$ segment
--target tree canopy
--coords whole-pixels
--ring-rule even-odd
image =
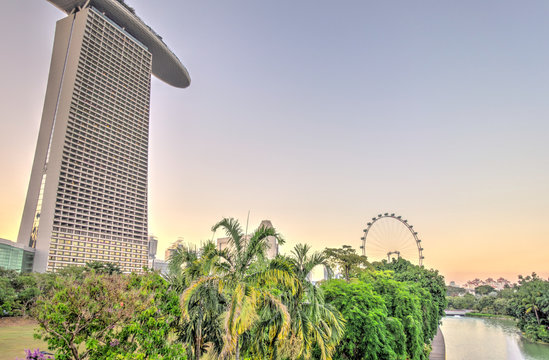
[[[360,255],[357,254],[355,249],[348,245],[344,245],[340,248],[326,248],[325,252],[327,263],[330,265],[331,269],[338,270],[343,276],[346,281],[349,281],[352,277],[356,277],[364,269],[369,265],[366,256]]]
[[[228,238],[228,247],[221,250],[212,242],[206,242],[200,249],[179,248],[171,255],[167,276],[149,270],[141,274],[122,274],[116,264],[90,263],[83,267],[67,267],[54,274],[25,276],[5,271],[0,279],[0,308],[7,314],[18,314],[30,310],[41,326],[39,333],[58,359],[92,360],[153,359],[279,359],[283,360],[330,359],[426,359],[445,301],[440,285],[445,282],[436,271],[416,267],[405,261],[370,264],[350,247],[313,252],[310,246],[298,243],[287,257],[280,255],[271,260],[266,257],[267,241],[273,237],[282,242],[281,235],[272,228],[261,227],[249,233],[244,231],[237,220],[225,218],[213,226],[213,231],[223,231]],[[340,272],[345,280],[328,280],[319,285],[310,281],[311,272],[317,265]],[[544,305],[536,300],[527,312],[543,314]]]

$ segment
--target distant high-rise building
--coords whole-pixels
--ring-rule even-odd
[[[158,239],[155,237],[157,236],[149,235],[148,240],[148,268],[153,269],[155,268],[155,262],[159,260],[156,259],[157,250],[158,246]]]
[[[274,259],[279,253],[279,248],[277,239],[273,236],[267,236],[267,243],[268,247],[265,255],[269,259]],[[217,239],[217,246],[218,250],[223,250],[229,247],[230,243],[230,238],[226,237]],[[260,227],[270,228],[274,228],[270,220],[263,220],[260,225]],[[245,239],[246,243],[249,239],[250,235],[246,235]]]
[[[220,252],[221,251],[229,247],[229,242],[230,238],[228,237],[224,237],[222,238],[218,238],[217,241],[217,248]]]
[[[155,236],[151,235],[150,235],[148,240],[148,256],[149,260],[154,260],[156,257],[157,250],[158,244],[158,240]]]
[[[169,265],[167,261],[163,260],[156,259],[152,265],[151,268],[160,272],[161,275],[167,275],[169,272]]]
[[[272,259],[276,257],[279,253],[278,242],[275,236],[270,236],[268,237],[267,238],[267,242],[268,246],[266,254],[268,259]],[[274,228],[270,220],[263,220],[260,225],[260,227],[270,228]]]
[[[179,237],[176,241],[171,244],[170,245],[165,251],[165,261],[168,261],[172,255],[177,249],[182,248],[185,246],[184,243],[184,239],[181,237]]]
[[[133,10],[119,0],[48,0],[69,15],[57,23],[45,101],[29,187],[17,242],[35,248],[34,271],[52,271],[68,265],[82,265],[90,261],[116,262],[125,272],[138,271],[147,265],[148,251],[147,189],[149,112],[151,74],[176,87],[187,87],[190,81],[187,71],[156,33],[136,16]]]

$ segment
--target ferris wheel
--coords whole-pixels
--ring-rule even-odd
[[[394,214],[384,213],[372,218],[363,231],[365,235],[361,238],[362,242],[361,248],[363,255],[367,256],[369,260],[379,261],[383,259],[387,260],[403,258],[415,264],[422,266],[424,258],[422,245],[417,233],[411,224],[400,216]]]

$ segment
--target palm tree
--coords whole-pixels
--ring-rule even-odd
[[[525,308],[525,314],[528,314],[533,311],[535,315],[536,319],[538,325],[541,325],[541,322],[538,311],[540,310],[537,304],[538,300],[539,293],[535,293],[533,292],[528,294],[528,296],[523,299],[522,300],[523,303]]]
[[[525,314],[534,313],[538,325],[541,325],[541,320],[539,314],[540,309],[539,306],[539,299],[543,292],[542,285],[543,281],[539,278],[535,272],[531,276],[527,276],[524,278],[519,275],[519,282],[520,286],[519,291],[521,294],[522,302],[525,310]]]
[[[187,344],[193,358],[198,360],[207,347],[220,350],[222,341],[222,337],[219,318],[219,313],[223,312],[225,305],[225,299],[213,286],[202,286],[189,300],[187,317],[179,323],[178,335],[179,340]],[[210,270],[211,264],[216,255],[214,242],[207,242],[200,250],[183,247],[176,248],[170,256],[168,268],[168,279],[173,289],[181,293],[194,281],[203,276],[207,276]]]
[[[252,358],[273,359],[283,358],[296,359],[310,359],[313,355],[313,349],[317,348],[320,352],[320,356],[323,360],[330,359],[337,344],[343,336],[344,321],[340,313],[330,305],[324,303],[324,298],[320,289],[308,280],[309,273],[317,266],[326,266],[331,271],[326,260],[327,258],[324,253],[310,253],[310,246],[298,244],[292,252],[291,257],[277,257],[272,263],[277,262],[279,267],[284,266],[298,279],[298,285],[295,292],[284,291],[281,296],[282,301],[288,310],[291,320],[291,326],[288,335],[283,340],[271,334],[281,332],[281,319],[276,310],[265,306],[260,313],[260,317],[254,328],[245,339],[252,345]]]
[[[264,259],[267,246],[267,237],[274,236],[281,244],[283,241],[273,228],[260,227],[248,236],[243,232],[239,222],[231,218],[224,218],[212,227],[212,232],[222,228],[229,238],[229,247],[222,251],[212,250],[209,256],[209,266],[208,273],[193,281],[181,296],[181,304],[183,317],[188,320],[190,316],[191,300],[195,295],[200,293],[205,286],[215,286],[219,292],[225,294],[227,303],[223,317],[224,340],[218,358],[226,358],[234,354],[236,360],[240,360],[241,344],[241,338],[243,334],[250,330],[259,319],[261,310],[268,306],[273,309],[277,309],[280,315],[280,331],[276,333],[276,337],[282,339],[287,335],[290,327],[290,317],[285,306],[281,301],[271,290],[276,286],[280,286],[295,294],[297,282],[291,271],[274,261],[267,266],[258,266],[258,260]]]
[[[168,271],[167,278],[172,288],[180,292],[183,292],[193,279],[192,272],[198,271],[199,263],[197,262],[199,257],[197,251],[187,247],[181,246],[173,250],[168,261]]]
[[[307,359],[311,358],[315,343],[321,353],[321,359],[331,359],[336,346],[344,335],[344,319],[337,309],[324,302],[324,297],[320,288],[312,284],[307,278],[315,266],[325,266],[328,272],[331,272],[325,252],[309,254],[311,247],[305,244],[298,244],[294,248],[290,259],[295,273],[301,285],[299,289],[303,291],[292,298],[289,307],[292,320],[292,331],[301,343],[301,357]]]
[[[306,281],[308,276],[315,267],[320,266],[324,266],[330,274],[331,270],[327,257],[324,252],[320,253],[315,253],[308,255],[311,248],[308,244],[297,244],[294,248],[291,253],[292,254],[291,261],[293,265],[296,274],[302,283]],[[312,285],[311,283],[307,281],[308,284]]]
[[[269,288],[269,292],[281,294],[275,297],[271,296],[265,297],[262,302],[257,313],[257,319],[251,329],[242,336],[242,348],[246,349],[246,356],[256,359],[259,358],[263,359],[296,358],[291,354],[295,354],[296,344],[295,338],[289,337],[291,330],[288,326],[291,322],[291,317],[288,308],[287,298],[292,298],[301,292],[299,288],[301,283],[296,282],[296,288],[286,288],[282,286],[273,286]],[[295,276],[289,259],[280,256],[268,262],[257,261],[253,266],[258,268],[275,269],[286,272]]]
[[[195,360],[199,360],[204,352],[209,349],[213,352],[220,353],[223,341],[222,326],[219,316],[226,307],[226,301],[223,295],[219,293],[215,287],[206,285],[199,288],[190,298],[187,307],[186,321],[180,322],[179,339],[190,346],[187,347],[191,349]]]

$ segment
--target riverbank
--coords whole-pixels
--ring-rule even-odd
[[[487,313],[477,312],[475,310],[469,309],[446,309],[445,311],[445,315],[448,316],[466,316],[471,317],[490,318],[497,319],[512,320],[516,319],[514,317],[506,315],[499,315]]]
[[[445,360],[446,358],[446,351],[445,340],[442,332],[440,328],[439,326],[437,332],[432,342],[432,348],[431,352],[429,356],[429,360]]]
[[[494,319],[507,320],[511,320],[515,321],[515,318],[511,316],[505,315],[499,315],[484,313],[467,312],[464,316],[468,317],[487,318]]]

